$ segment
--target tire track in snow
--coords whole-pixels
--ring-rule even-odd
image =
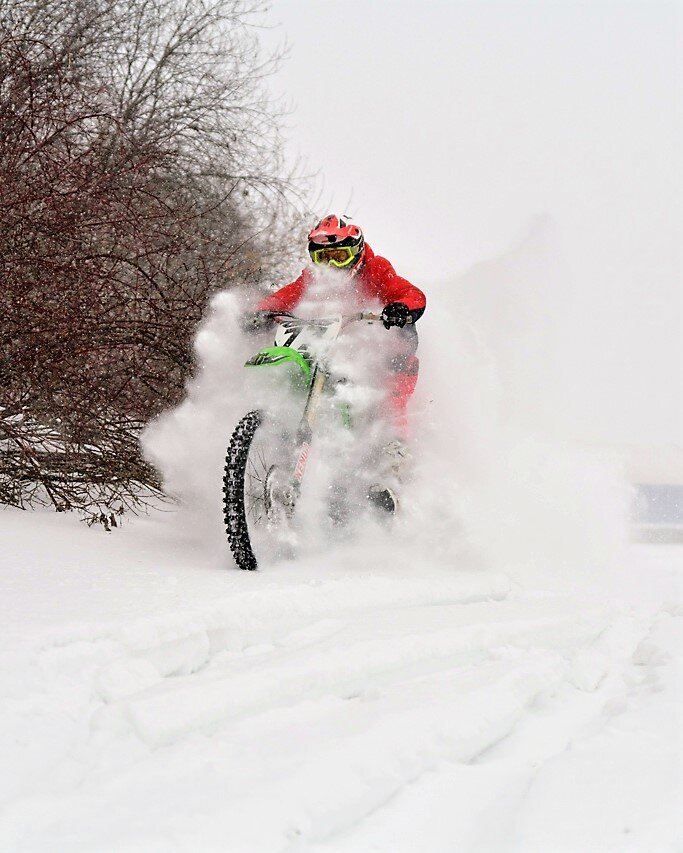
[[[104,709],[95,722],[99,728],[110,724],[120,730],[123,718],[146,744],[154,748],[174,742],[194,731],[212,728],[236,716],[253,713],[305,697],[313,699],[329,694],[343,696],[359,692],[370,686],[374,689],[407,677],[479,663],[497,654],[500,649],[515,647],[569,648],[592,641],[602,630],[602,626],[567,615],[557,618],[509,619],[493,626],[488,622],[416,633],[410,631],[383,637],[372,636],[362,641],[353,640],[354,626],[347,630],[341,639],[339,633],[316,649],[291,650],[287,648],[266,653],[265,660],[250,658],[247,670],[240,672],[229,662],[210,671],[170,680]]]
[[[504,575],[474,573],[455,577],[442,576],[425,579],[374,577],[337,577],[278,586],[266,577],[251,578],[244,591],[218,600],[209,605],[176,612],[102,624],[83,622],[38,634],[30,646],[4,650],[0,658],[0,754],[17,770],[0,784],[0,801],[30,790],[64,762],[77,744],[89,739],[92,715],[102,706],[159,684],[169,677],[198,672],[223,652],[241,653],[258,645],[277,643],[323,619],[381,610],[388,607],[408,607],[449,602],[463,605],[506,598],[510,583]]]
[[[349,580],[248,593],[211,607],[142,625],[123,625],[88,647],[81,642],[43,650],[40,657],[55,664],[44,674],[77,677],[78,661],[83,662],[78,733],[41,786],[8,812],[0,837],[15,841],[27,831],[27,810],[41,815],[35,825],[36,839],[52,825],[64,834],[77,813],[88,815],[76,832],[85,850],[102,826],[113,801],[123,813],[133,812],[141,796],[161,779],[191,799],[193,787],[205,788],[205,774],[214,774],[223,806],[211,801],[212,827],[205,849],[265,850],[304,849],[307,843],[333,837],[366,817],[442,761],[468,762],[508,736],[525,716],[530,703],[579,677],[588,685],[592,676],[585,654],[613,622],[613,615],[601,608],[578,614],[575,601],[537,602],[506,599],[504,585],[481,576],[447,583]],[[141,837],[140,827],[111,827],[122,848]],[[192,849],[191,843],[177,829],[179,849]],[[156,813],[152,802],[149,821],[174,820]]]

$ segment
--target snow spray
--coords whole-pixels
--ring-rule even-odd
[[[361,414],[352,431],[331,418],[314,438],[299,509],[306,520],[299,537],[300,557],[348,567],[351,554],[362,555],[362,565],[381,570],[421,573],[426,567],[468,571],[481,567],[507,572],[522,585],[581,583],[603,571],[623,541],[628,493],[612,460],[570,440],[561,430],[562,376],[568,365],[551,349],[554,302],[562,292],[559,268],[547,235],[535,235],[522,249],[477,267],[449,287],[427,289],[428,309],[418,325],[421,367],[417,390],[411,403],[410,470],[401,487],[400,510],[390,526],[369,518],[351,525],[342,535],[325,524],[330,482],[339,463],[351,478],[389,434],[382,422],[366,415],[381,407],[390,335],[380,324],[355,324],[337,343],[331,362],[335,375],[345,377],[334,393]],[[145,454],[162,472],[166,489],[181,499],[181,522],[215,553],[219,565],[232,566],[222,522],[221,487],[225,453],[232,429],[246,411],[275,402],[296,417],[296,408],[274,371],[247,371],[242,366],[250,355],[272,342],[272,334],[244,335],[239,328],[239,314],[254,307],[232,292],[216,295],[195,340],[197,369],[184,402],[152,423],[142,436]],[[380,307],[361,303],[343,271],[321,270],[295,313],[307,319]],[[550,276],[558,286],[538,296]]]

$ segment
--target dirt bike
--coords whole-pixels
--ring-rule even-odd
[[[274,346],[262,349],[246,362],[245,367],[263,367],[286,366],[294,368],[293,383],[306,402],[298,424],[288,426],[262,409],[250,411],[239,421],[232,434],[227,452],[223,483],[223,503],[226,532],[234,559],[241,569],[256,570],[262,553],[286,550],[292,539],[292,521],[300,498],[315,426],[320,417],[321,403],[334,397],[333,388],[345,378],[334,376],[330,366],[329,355],[333,343],[350,324],[364,321],[372,323],[381,319],[377,313],[365,312],[306,321],[287,312],[273,312],[268,315],[277,325]],[[336,418],[347,429],[351,424],[350,406],[343,401],[332,400]]]

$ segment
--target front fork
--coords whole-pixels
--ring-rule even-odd
[[[330,374],[316,365],[313,372],[307,400],[297,432],[297,444],[296,463],[294,468],[292,484],[295,497],[298,497],[310,451],[314,424],[317,418],[319,406],[323,391]]]
[[[319,405],[329,375],[325,369],[315,366],[312,372],[308,395],[302,416],[296,434],[295,464],[291,476],[279,485],[274,481],[272,485],[272,491],[266,499],[268,507],[268,516],[271,521],[277,521],[278,511],[283,511],[286,518],[291,519],[298,501],[310,451],[314,425],[318,415]],[[267,493],[270,475],[277,473],[274,465],[268,475],[266,489]]]

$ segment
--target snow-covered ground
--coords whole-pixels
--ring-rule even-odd
[[[413,402],[413,459],[393,528],[366,519],[346,541],[308,523],[294,562],[264,563],[256,574],[234,569],[221,524],[221,475],[228,435],[253,402],[256,380],[241,364],[264,342],[241,338],[237,321],[242,307],[233,293],[217,295],[196,337],[197,372],[181,405],[149,425],[142,445],[184,507],[131,520],[110,534],[65,515],[0,510],[0,852],[188,853],[475,851],[663,853],[681,848],[681,686],[683,546],[623,544],[630,492],[619,456],[576,440],[591,438],[592,419],[575,406],[566,377],[578,377],[574,348],[559,345],[546,318],[564,316],[553,303],[553,255],[543,228],[513,253],[478,267],[454,288],[436,288],[420,327],[420,380]],[[376,324],[354,356],[358,365],[391,338]],[[314,442],[301,503],[309,499],[323,453]],[[368,437],[356,428],[352,439],[361,445]]]
[[[5,851],[381,851],[672,851],[681,844],[681,690],[682,608],[683,547],[659,545],[627,546],[609,585],[583,581],[577,592],[553,583],[523,584],[501,564],[497,572],[446,563],[425,549],[420,562],[341,545],[332,553],[251,573],[235,571],[226,554],[200,548],[173,511],[137,519],[111,534],[86,527],[70,516],[0,511],[1,644],[0,649],[0,850]]]

